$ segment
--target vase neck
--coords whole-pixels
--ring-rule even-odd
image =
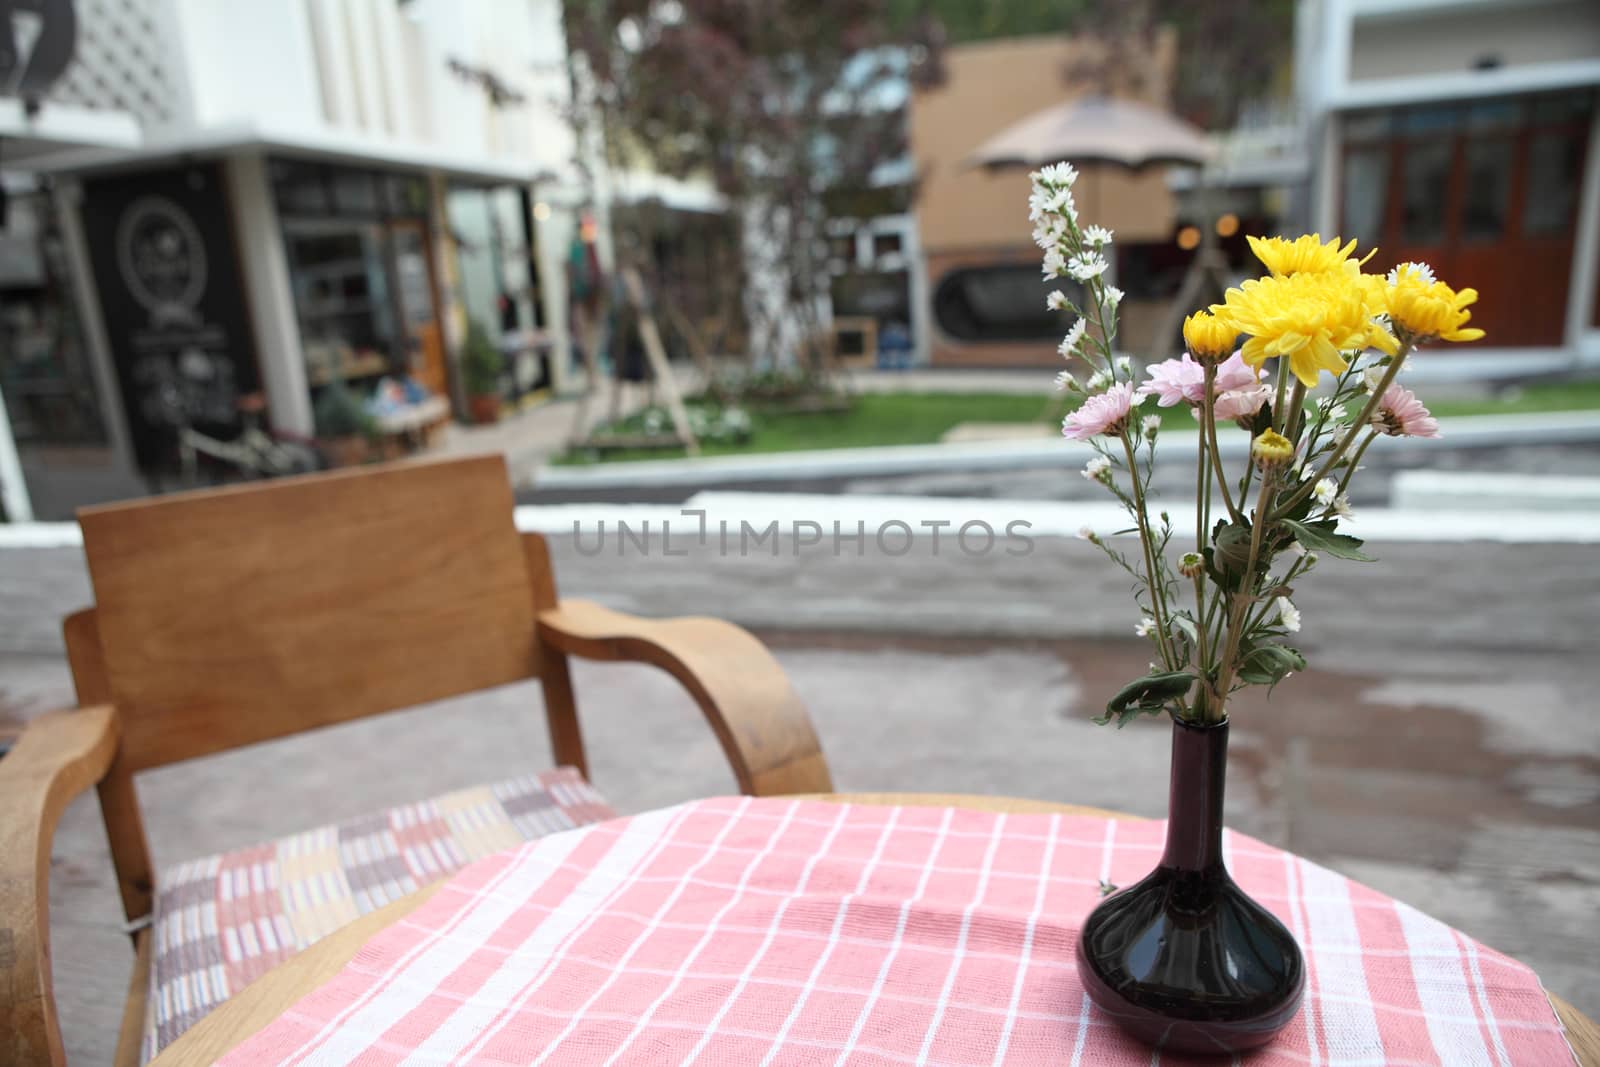
[[[1195,725],[1174,721],[1172,741],[1168,827],[1162,866],[1179,870],[1202,871],[1222,867],[1222,822],[1226,772],[1228,725],[1226,721],[1217,724]]]

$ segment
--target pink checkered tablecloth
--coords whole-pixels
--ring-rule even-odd
[[[459,873],[422,907],[371,940],[342,972],[226,1057],[225,1064],[862,1064],[1179,1064],[1181,1056],[1155,1056],[1105,1022],[1085,997],[1072,963],[1077,928],[1098,899],[1101,879],[1125,886],[1148,872],[1159,856],[1165,824],[1043,814],[997,814],[958,809],[843,805],[779,799],[717,798],[556,834],[478,862]],[[1536,976],[1526,967],[1411,908],[1291,854],[1229,832],[1224,845],[1237,881],[1288,925],[1307,952],[1309,971],[1304,1010],[1278,1039],[1246,1064],[1570,1065],[1575,1061]]]

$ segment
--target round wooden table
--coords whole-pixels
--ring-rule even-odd
[[[192,1067],[213,1062],[269,1024],[306,995],[337,976],[361,948],[379,932],[409,914],[430,898],[442,883],[434,884],[358,919],[326,937],[256,980],[190,1028],[153,1060],[150,1067]],[[816,795],[813,799],[842,803],[953,807],[1013,813],[1060,813],[1124,819],[1137,817],[1091,807],[1016,798],[950,794],[869,793]],[[1575,1008],[1552,993],[1548,995],[1582,1067],[1600,1067],[1600,1028]]]

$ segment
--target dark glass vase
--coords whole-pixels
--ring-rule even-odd
[[[1234,884],[1223,862],[1221,843],[1228,723],[1200,726],[1174,721],[1168,827],[1164,853],[1158,867],[1143,880],[1106,898],[1087,918],[1077,946],[1077,970],[1092,1001],[1126,1032],[1158,1048],[1191,1053],[1231,1053],[1260,1047],[1279,1033],[1298,1011],[1304,990],[1305,966],[1301,951],[1286,927]]]

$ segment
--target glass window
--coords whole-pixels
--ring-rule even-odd
[[[332,181],[335,207],[339,214],[373,216],[379,214],[379,195],[375,176],[369,172],[338,167],[332,173]]]
[[[51,200],[43,194],[21,194],[11,199],[6,227],[0,231],[0,385],[14,438],[27,459],[31,445],[102,445],[106,441],[99,396],[83,340],[63,245]]]
[[[1386,145],[1349,150],[1345,158],[1342,188],[1341,233],[1347,238],[1355,238],[1365,246],[1377,244],[1381,238],[1389,169],[1390,151]]]
[[[1523,109],[1521,102],[1515,99],[1497,99],[1474,103],[1467,110],[1467,127],[1473,130],[1508,129],[1522,125]]]
[[[1542,125],[1550,124],[1588,121],[1594,98],[1592,93],[1586,91],[1534,97],[1531,107],[1533,123]]]
[[[321,223],[293,223],[285,228],[290,272],[310,382],[316,386],[332,380],[375,377],[389,372],[397,363],[395,312],[390,292],[387,249],[382,230],[377,224]]]
[[[1369,112],[1353,115],[1345,121],[1344,131],[1347,141],[1386,140],[1392,133],[1392,112],[1382,111],[1380,112]]]
[[[1401,132],[1408,137],[1422,137],[1450,132],[1458,128],[1462,120],[1462,111],[1457,107],[1453,106],[1416,107],[1403,113],[1400,119]]]
[[[1445,140],[1431,140],[1407,144],[1403,160],[1401,181],[1402,197],[1401,240],[1408,245],[1432,245],[1441,243],[1446,237],[1445,212],[1453,144]]]
[[[1464,241],[1497,241],[1505,231],[1514,159],[1514,140],[1504,137],[1468,142],[1464,150],[1466,175],[1464,201],[1461,216],[1461,236]]]
[[[404,216],[426,216],[428,212],[428,188],[425,180],[416,176],[388,175],[381,180],[385,190],[385,207],[390,214]]]
[[[1584,164],[1585,137],[1580,133],[1547,132],[1535,134],[1529,140],[1522,226],[1524,236],[1552,236],[1564,233],[1573,223],[1579,183]]]
[[[1034,264],[1011,264],[953,270],[941,279],[934,292],[934,315],[944,333],[960,341],[1040,341],[1059,337],[1070,323],[1061,315],[1046,309],[1047,292],[1056,287],[1065,288],[1076,303],[1082,304],[1081,291],[1073,293],[1074,285],[1060,281],[1045,282]]]
[[[271,170],[278,206],[284,215],[325,216],[332,213],[332,203],[326,179],[325,168],[315,164],[288,160],[273,160]]]

